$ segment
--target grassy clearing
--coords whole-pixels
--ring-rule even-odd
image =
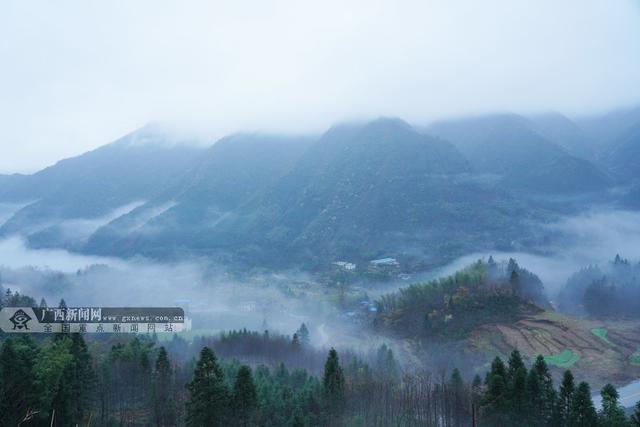
[[[569,368],[571,367],[580,360],[581,356],[569,349],[568,349],[558,354],[544,356],[545,361],[547,364],[556,366],[562,368]]]
[[[608,332],[606,328],[595,328],[591,329],[591,331],[594,335],[601,339],[610,345],[614,345],[607,337]]]
[[[639,349],[635,351],[629,358],[630,363],[636,365],[640,365],[640,349]]]

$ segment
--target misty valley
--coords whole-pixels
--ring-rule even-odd
[[[99,334],[22,334],[0,331],[0,425],[202,426],[633,426],[640,422],[640,279],[640,108],[573,120],[557,113],[531,116],[499,114],[440,121],[419,128],[394,117],[335,125],[319,136],[236,133],[204,146],[152,123],[114,142],[30,174],[0,175],[0,286],[2,307],[181,307],[189,320],[190,330],[177,333]]]

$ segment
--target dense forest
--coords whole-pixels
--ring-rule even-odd
[[[122,337],[86,341],[78,334],[31,338],[27,336],[3,336],[0,352],[0,426],[183,426],[443,426],[447,427],[478,426],[564,426],[603,427],[640,426],[640,405],[629,420],[619,403],[616,388],[607,384],[602,390],[602,410],[596,411],[587,382],[576,383],[571,372],[567,370],[558,389],[554,388],[552,377],[542,355],[528,369],[518,351],[514,350],[506,363],[496,357],[484,379],[477,375],[467,382],[456,368],[451,373],[402,372],[388,347],[382,346],[367,360],[330,348],[317,372],[276,361],[280,357],[312,366],[319,351],[308,345],[297,333],[287,343],[286,352],[282,345],[284,338],[244,331],[236,331],[208,340],[212,346],[200,347],[205,340],[184,341],[178,338],[162,343],[152,336]],[[219,357],[223,353],[262,343],[264,363],[252,363],[237,357]]]

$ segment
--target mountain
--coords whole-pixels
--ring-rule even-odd
[[[480,241],[486,244],[487,237],[500,230],[500,236],[491,241],[512,239],[513,215],[528,216],[524,208],[507,195],[478,183],[468,162],[450,143],[418,133],[406,123],[393,119],[380,119],[366,124],[336,126],[325,133],[300,159],[290,171],[271,186],[216,224],[209,239],[211,246],[243,249],[243,254],[247,259],[288,264],[297,261],[325,263],[337,259],[366,260],[387,255],[426,258],[434,262]]]
[[[570,155],[560,146],[533,130],[537,126],[522,116],[506,114],[439,122],[429,127],[428,132],[452,141],[465,155],[471,164],[478,172],[497,175],[505,187],[516,190],[525,190],[540,193],[568,194],[603,190],[610,185],[610,179],[592,163],[587,160]]]
[[[535,131],[548,140],[560,146],[568,153],[573,156],[594,162],[597,161],[597,143],[576,123],[567,117],[559,113],[548,113],[533,116],[529,118],[531,130]]]
[[[25,200],[21,194],[21,190],[23,190],[29,178],[29,175],[15,174],[8,175],[4,174],[0,174],[0,200],[6,202]]]
[[[514,114],[496,114],[490,115],[447,120],[439,121],[432,124],[424,131],[427,133],[439,136],[452,142],[465,156],[469,156],[490,137],[504,128],[528,128],[532,125],[524,117]]]
[[[612,176],[624,183],[632,181],[640,182],[640,119],[638,122],[624,132],[621,136],[611,143],[608,149],[602,153],[602,161],[607,167]]]
[[[607,150],[608,145],[618,140],[633,126],[640,122],[640,105],[635,107],[619,109],[603,114],[596,115],[578,118],[575,120],[577,124],[585,133],[590,139],[597,143],[599,151]]]
[[[26,176],[9,176],[10,181],[0,193],[0,201],[23,201],[30,202],[17,212],[0,227],[0,235],[23,234],[35,246],[68,246],[69,241],[80,236],[73,236],[76,231],[84,235],[101,222],[106,221],[139,203],[156,195],[200,155],[203,149],[188,141],[169,138],[162,130],[152,126],[147,126],[114,142],[79,156],[63,160],[35,174]],[[69,227],[61,225],[66,221],[76,221]]]
[[[208,239],[210,229],[244,202],[276,180],[287,171],[309,146],[313,140],[307,137],[286,137],[256,134],[238,134],[221,139],[200,155],[198,160],[180,175],[158,196],[97,230],[90,238],[84,249],[90,252],[124,255],[138,253],[154,256],[180,255],[176,251],[188,250],[197,253],[202,247],[210,248],[214,245]]]
[[[67,159],[35,174],[0,176],[0,201],[3,217],[17,209],[0,228],[0,235],[21,234],[35,247],[61,247],[89,253],[122,256],[142,255],[167,259],[203,255],[214,261],[258,265],[325,267],[337,259],[363,263],[379,257],[398,258],[408,270],[438,265],[460,255],[486,249],[517,250],[544,237],[533,231],[538,220],[550,220],[555,212],[570,212],[565,196],[541,202],[538,194],[559,196],[581,194],[589,203],[593,192],[607,188],[610,179],[590,161],[573,155],[548,138],[563,140],[581,135],[568,119],[556,116],[536,122],[517,115],[497,115],[435,123],[424,134],[401,120],[385,118],[365,123],[337,125],[318,137],[288,137],[258,134],[235,134],[222,139],[206,149],[171,137],[155,126],[146,127],[115,142],[75,158]],[[618,161],[632,159],[628,153]]]

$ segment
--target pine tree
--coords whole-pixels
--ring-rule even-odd
[[[520,296],[520,281],[518,272],[515,269],[511,271],[509,282],[511,290],[513,296]]]
[[[274,376],[277,381],[281,384],[285,384],[288,382],[289,378],[289,372],[286,366],[283,362],[281,362],[276,369],[274,373]]]
[[[153,409],[157,427],[169,427],[176,425],[176,403],[173,394],[173,373],[170,361],[165,346],[160,346],[155,365],[154,379],[153,384]]]
[[[598,427],[598,417],[591,398],[591,392],[589,384],[585,382],[581,382],[575,392],[574,395],[569,417],[569,427]]]
[[[476,374],[473,379],[472,382],[472,389],[477,390],[479,390],[482,384],[482,380],[479,374]]]
[[[257,405],[257,394],[255,385],[253,381],[251,370],[248,366],[244,365],[239,368],[233,390],[233,416],[234,420],[238,426],[245,427],[249,425]]]
[[[510,408],[511,415],[514,425],[526,425],[526,420],[530,418],[529,409],[529,405],[527,399],[527,389],[526,385],[527,379],[527,371],[525,367],[521,366],[516,370],[510,390],[511,397]]]
[[[556,407],[554,413],[554,425],[561,427],[567,427],[569,422],[569,417],[575,391],[575,383],[573,375],[570,370],[566,370],[564,373],[562,382],[560,386],[558,400],[557,398]]]
[[[10,288],[7,288],[5,292],[4,293],[3,302],[3,306],[10,307],[13,296],[13,294]]]
[[[47,303],[44,297],[42,297],[39,306],[41,308],[47,308]]]
[[[192,427],[216,427],[225,425],[227,418],[230,400],[228,390],[224,380],[224,375],[218,363],[215,355],[211,349],[204,347],[200,353],[200,357],[196,365],[192,381],[187,386],[190,393],[190,398],[187,404],[187,426]]]
[[[150,361],[149,347],[142,345],[136,336],[133,342],[137,343],[136,347],[134,351],[137,356],[137,360],[139,363],[135,372],[137,378],[138,386],[141,390],[148,391],[153,389],[153,372],[151,360]],[[153,393],[144,392],[142,394],[142,398],[145,405],[152,406]]]
[[[400,378],[400,374],[398,365],[394,357],[393,352],[386,344],[382,344],[377,350],[376,359],[376,367],[382,376],[386,381],[390,381],[397,382]]]
[[[453,368],[451,376],[449,382],[449,386],[454,390],[458,389],[462,389],[464,385],[460,372],[458,368]]]
[[[71,339],[66,335],[40,348],[40,353],[34,369],[36,373],[36,382],[40,386],[38,391],[41,398],[41,407],[48,409],[42,414],[50,416],[55,412],[56,424],[63,427],[71,427],[75,425],[74,414],[75,403],[74,398],[74,361],[70,351]]]
[[[449,386],[453,399],[453,426],[458,427],[463,426],[466,419],[467,419],[466,400],[467,397],[465,391],[464,382],[458,369],[454,367],[449,382]]]
[[[556,398],[556,393],[553,387],[553,380],[543,356],[539,355],[536,359],[527,377],[527,400],[530,406],[531,416],[530,422],[531,426],[544,426],[550,424],[553,418]]]
[[[513,384],[517,371],[522,368],[525,368],[524,362],[520,353],[516,348],[511,353],[509,358],[508,363],[507,379],[510,384]]]
[[[473,420],[475,421],[481,404],[482,398],[482,380],[480,375],[476,374],[473,379],[471,385],[471,415]]]
[[[510,416],[514,425],[518,425],[524,422],[527,418],[527,412],[528,406],[526,390],[527,371],[520,353],[517,349],[513,349],[508,362],[507,377],[507,388],[509,396],[509,408]]]
[[[71,338],[70,353],[72,357],[72,362],[65,376],[65,380],[71,385],[71,393],[73,397],[72,420],[72,424],[81,424],[84,420],[87,410],[92,403],[95,380],[95,374],[92,367],[91,358],[88,348],[81,334],[77,333],[72,333]]]
[[[509,404],[507,382],[507,372],[503,362],[499,357],[496,357],[492,363],[490,371],[487,376],[487,389],[482,399],[481,403],[483,407],[482,416],[483,424],[491,426],[496,426],[509,425],[510,421],[508,406]]]
[[[482,380],[479,374],[476,374],[473,379],[471,385],[472,399],[474,403],[479,404],[481,395]]]
[[[601,391],[602,403],[602,409],[599,413],[599,423],[600,427],[624,427],[627,423],[624,408],[618,403],[619,395],[616,389],[612,384],[606,384]]]
[[[299,337],[297,333],[294,333],[291,343],[294,351],[296,351],[300,350],[301,346],[301,343]]]
[[[333,423],[338,424],[343,411],[345,402],[345,381],[342,369],[339,363],[338,355],[335,349],[331,348],[326,361],[324,370],[323,385],[324,397],[327,408],[327,412]]]
[[[309,331],[305,323],[302,323],[298,330],[296,332],[303,346],[308,346],[310,343],[310,336]]]
[[[519,270],[519,267],[515,259],[511,258],[508,260],[507,269],[507,275],[511,276],[511,272]]]

